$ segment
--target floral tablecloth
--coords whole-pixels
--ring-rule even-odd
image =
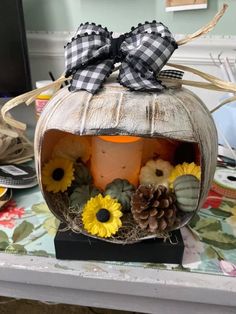
[[[186,271],[236,276],[236,200],[231,200],[221,196],[211,191],[201,211],[197,214],[188,227],[185,227],[181,230],[185,245],[185,251],[182,265],[152,264],[134,264],[138,266],[153,267]],[[51,257],[55,257],[54,241],[54,237],[59,224],[58,220],[51,214],[44,201],[41,193],[37,187],[29,189],[21,190],[14,190],[13,197],[0,212],[0,251],[15,254],[20,254]]]

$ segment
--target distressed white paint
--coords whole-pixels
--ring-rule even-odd
[[[119,265],[96,262],[70,261],[59,261],[52,258],[22,256],[0,253],[0,295],[14,297],[73,304],[78,304],[88,306],[102,307],[156,314],[169,314],[173,313],[180,314],[232,314],[236,312],[236,291],[235,278],[231,277],[162,270],[137,266]]]
[[[51,156],[52,150],[58,139],[65,132],[80,135],[114,135],[118,134],[153,137],[161,137],[198,143],[201,154],[201,184],[198,208],[199,209],[203,202],[209,190],[215,172],[217,152],[217,133],[211,115],[199,98],[189,91],[185,89],[178,88],[165,90],[161,93],[135,92],[122,87],[117,83],[113,83],[114,75],[108,81],[104,86],[97,94],[91,97],[91,94],[85,91],[81,91],[70,93],[66,87],[60,91],[49,101],[38,122],[35,133],[35,157],[39,183],[45,199],[51,211],[61,220],[65,222],[65,215],[68,211],[68,206],[62,203],[60,207],[56,206],[49,193],[45,191],[41,181],[41,174],[44,163],[48,161]],[[122,104],[119,105],[121,97],[122,93]],[[188,216],[188,220],[192,217]]]

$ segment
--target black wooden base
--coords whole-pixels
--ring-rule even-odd
[[[162,239],[152,239],[133,244],[115,244],[92,238],[81,234],[77,234],[70,231],[58,231],[54,240],[56,254],[56,258],[60,259],[75,260],[117,261],[132,262],[164,263],[173,263],[181,264],[182,262],[184,247],[183,239],[179,230],[173,232],[170,241],[168,239],[165,243]],[[63,230],[63,225],[61,225],[58,230]]]

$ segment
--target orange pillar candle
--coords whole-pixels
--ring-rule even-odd
[[[94,180],[95,185],[100,188],[104,189],[108,183],[112,182],[115,178],[126,179],[131,183],[137,186],[141,163],[143,142],[142,138],[129,136],[101,136],[97,137],[92,137],[92,148],[91,169]]]

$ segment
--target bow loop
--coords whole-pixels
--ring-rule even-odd
[[[101,34],[92,34],[90,35],[78,36],[72,39],[72,41],[67,44],[65,48],[66,72],[67,76],[76,72],[78,68],[82,68],[94,60],[96,61],[100,56],[109,54],[110,44],[110,39],[105,36]]]
[[[137,33],[137,35],[134,35],[126,39],[126,41],[122,44],[121,48],[123,52],[126,56],[125,60],[133,70],[133,71],[137,72],[136,78],[138,76],[144,77],[149,80],[149,79],[153,80],[161,70],[168,60],[174,51],[176,46],[169,38],[163,37],[158,33]],[[150,90],[154,89],[153,84],[155,82],[151,81],[149,88],[147,83],[146,89]],[[129,84],[128,80],[124,75],[123,83],[124,85]],[[160,90],[163,89],[157,80],[156,88]],[[140,80],[137,81],[138,85]],[[134,88],[132,84],[131,88]]]
[[[76,34],[76,36],[81,36],[94,34],[98,34],[103,35],[107,37],[111,38],[111,34],[106,27],[104,29],[101,25],[97,25],[94,23],[88,23],[88,22],[84,24],[82,23],[78,28]]]
[[[167,27],[163,24],[159,22],[154,21],[150,23],[148,22],[143,23],[145,24],[140,24],[135,28],[132,29],[130,33],[131,34],[136,35],[142,33],[142,34],[146,33],[150,34],[154,33],[158,34],[162,37],[165,38],[165,37],[170,39],[171,41],[175,42],[175,40],[172,34]]]

